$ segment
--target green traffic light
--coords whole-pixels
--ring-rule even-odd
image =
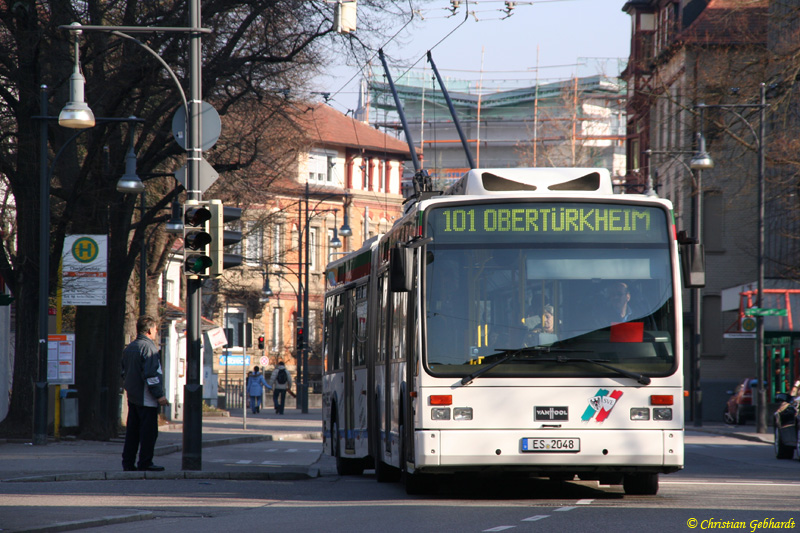
[[[213,262],[209,257],[201,255],[196,255],[188,258],[185,263],[185,271],[188,273],[199,274],[203,274],[209,268],[210,268]]]

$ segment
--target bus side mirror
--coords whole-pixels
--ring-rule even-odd
[[[705,262],[704,247],[702,244],[694,242],[680,245],[680,255],[683,278],[685,287],[691,289],[705,287]]]
[[[413,274],[413,249],[399,245],[390,249],[389,265],[390,285],[391,292],[409,292],[412,290]]]

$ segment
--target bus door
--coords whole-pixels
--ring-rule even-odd
[[[416,394],[416,380],[419,370],[419,353],[417,341],[420,335],[416,302],[417,294],[416,263],[412,262],[415,280],[412,284],[413,289],[407,294],[405,319],[406,319],[405,335],[406,339],[405,344],[406,351],[404,355],[406,362],[406,373],[405,378],[406,386],[403,413],[403,433],[400,438],[405,442],[402,447],[404,456],[400,458],[402,469],[405,462],[414,460],[415,411],[417,407]],[[418,255],[418,250],[414,255],[415,260]]]
[[[354,300],[355,290],[349,289],[343,295],[343,311],[344,323],[342,345],[344,349],[343,373],[344,379],[344,415],[345,453],[354,453],[355,447],[354,431],[355,427],[354,406],[354,359],[353,354],[355,334],[353,321],[346,318],[355,316],[354,309]]]
[[[389,290],[388,271],[384,271],[381,293],[379,332],[379,360],[383,366],[384,372],[383,390],[384,394],[384,407],[382,424],[384,437],[384,451],[391,455],[392,408],[391,349],[391,326],[392,322],[391,311],[391,296]]]

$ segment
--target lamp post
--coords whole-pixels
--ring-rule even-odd
[[[692,331],[691,348],[692,370],[691,374],[692,402],[692,416],[695,427],[702,427],[702,389],[700,383],[702,352],[702,288],[697,287],[693,289],[692,300]],[[703,198],[702,171],[713,168],[714,164],[707,152],[705,146],[705,140],[702,132],[703,124],[703,112],[701,107],[700,114],[700,128],[701,132],[697,134],[697,152],[690,161],[690,168],[695,171],[695,189],[693,207],[693,230],[698,245],[703,246],[702,221]]]
[[[756,307],[763,308],[764,262],[765,249],[764,240],[765,199],[765,148],[764,144],[766,133],[766,85],[762,82],[759,87],[759,104],[721,104],[713,105],[699,104],[695,107],[700,110],[701,128],[702,124],[703,110],[709,108],[718,108],[731,112],[749,128],[757,143],[757,294]],[[756,350],[757,376],[758,385],[757,392],[756,433],[767,433],[767,405],[764,368],[765,364],[764,343],[764,316],[757,316]],[[744,109],[757,109],[759,113],[759,126],[758,130],[738,111]],[[709,161],[712,159],[706,154]]]
[[[324,201],[341,196],[345,198],[344,213],[344,221],[342,227],[337,231],[343,236],[349,236],[353,234],[348,222],[347,205],[348,193],[310,193],[308,180],[306,181],[304,191],[305,214],[303,227],[298,233],[298,251],[299,257],[298,261],[299,273],[298,278],[300,282],[303,297],[302,314],[302,331],[298,362],[301,366],[301,371],[297,373],[300,381],[298,389],[298,406],[304,414],[308,413],[308,382],[309,378],[308,367],[309,306],[310,240],[310,234],[309,223],[311,218],[309,204],[310,197],[317,197],[321,196],[314,208]],[[341,247],[341,243],[335,233],[331,243],[332,247],[339,247],[334,244],[338,241]],[[305,266],[304,281],[302,281],[303,273],[303,266]],[[305,247],[305,263],[302,255]],[[302,218],[300,212],[298,218]],[[332,210],[323,210],[327,212]]]
[[[698,134],[698,146],[697,151],[670,151],[646,150],[648,157],[652,155],[669,155],[682,164],[693,178],[693,213],[692,228],[698,245],[702,247],[702,170],[713,168],[713,163],[705,148],[705,142],[702,134]],[[702,426],[702,393],[700,385],[701,359],[701,342],[702,338],[701,325],[701,287],[694,287],[691,304],[692,316],[692,335],[690,343],[690,381],[691,403],[690,408],[691,418],[696,426]],[[648,159],[648,195],[656,195],[653,189],[652,166]],[[693,155],[688,166],[685,161],[676,156],[689,153]]]
[[[187,135],[185,148],[187,153],[186,174],[186,187],[188,199],[200,201],[202,197],[200,186],[200,172],[202,159],[201,130],[202,80],[201,45],[201,35],[212,31],[201,27],[201,0],[189,0],[189,27],[92,26],[77,23],[59,28],[73,32],[88,31],[108,32],[119,37],[130,40],[146,50],[165,68],[175,83],[183,103],[187,122],[185,130]],[[189,276],[187,280],[186,308],[187,312],[187,377],[184,389],[184,413],[182,469],[187,470],[202,470],[202,388],[200,384],[201,368],[201,326],[200,322],[201,282],[200,278]],[[149,33],[154,32],[173,32],[190,34],[188,81],[190,88],[188,100],[175,73],[157,53],[144,43],[127,34],[132,33]]]
[[[40,121],[40,149],[39,158],[40,186],[39,251],[39,286],[38,303],[39,325],[38,376],[35,385],[35,395],[33,445],[44,445],[47,441],[48,398],[49,394],[48,377],[48,342],[50,235],[50,187],[56,163],[65,150],[78,136],[94,127],[97,123],[126,122],[130,124],[144,121],[134,117],[122,119],[112,118],[100,118],[96,120],[90,110],[82,110],[83,97],[82,88],[76,75],[81,76],[77,68],[71,79],[71,100],[58,117],[48,116],[48,102],[47,85],[40,86],[40,107],[42,115],[33,118]],[[56,120],[66,127],[79,130],[61,146],[48,166],[48,147],[47,138],[48,122]],[[134,170],[131,176],[127,165],[124,178],[128,177],[131,183],[136,179],[143,189],[143,185],[135,174],[135,154],[133,154]],[[80,90],[73,90],[78,85]]]

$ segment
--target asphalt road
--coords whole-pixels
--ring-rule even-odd
[[[335,532],[548,531],[685,531],[723,528],[753,531],[793,530],[777,524],[795,524],[800,518],[800,461],[775,460],[771,445],[690,431],[687,435],[686,470],[662,477],[658,496],[626,497],[619,486],[599,486],[593,482],[571,482],[486,480],[445,483],[435,495],[409,497],[399,483],[377,483],[371,470],[358,477],[333,476],[333,461],[326,457],[316,464],[328,475],[308,480],[284,481],[214,480],[142,480],[11,483],[2,485],[2,508],[29,516],[30,528],[17,526],[16,530],[34,530],[36,509],[73,506],[95,509],[97,517],[127,516],[129,523],[95,522],[92,531],[102,532],[251,531]],[[219,447],[204,452],[204,461],[222,461],[230,468],[250,468],[318,456],[321,442],[316,440],[253,443]]]

